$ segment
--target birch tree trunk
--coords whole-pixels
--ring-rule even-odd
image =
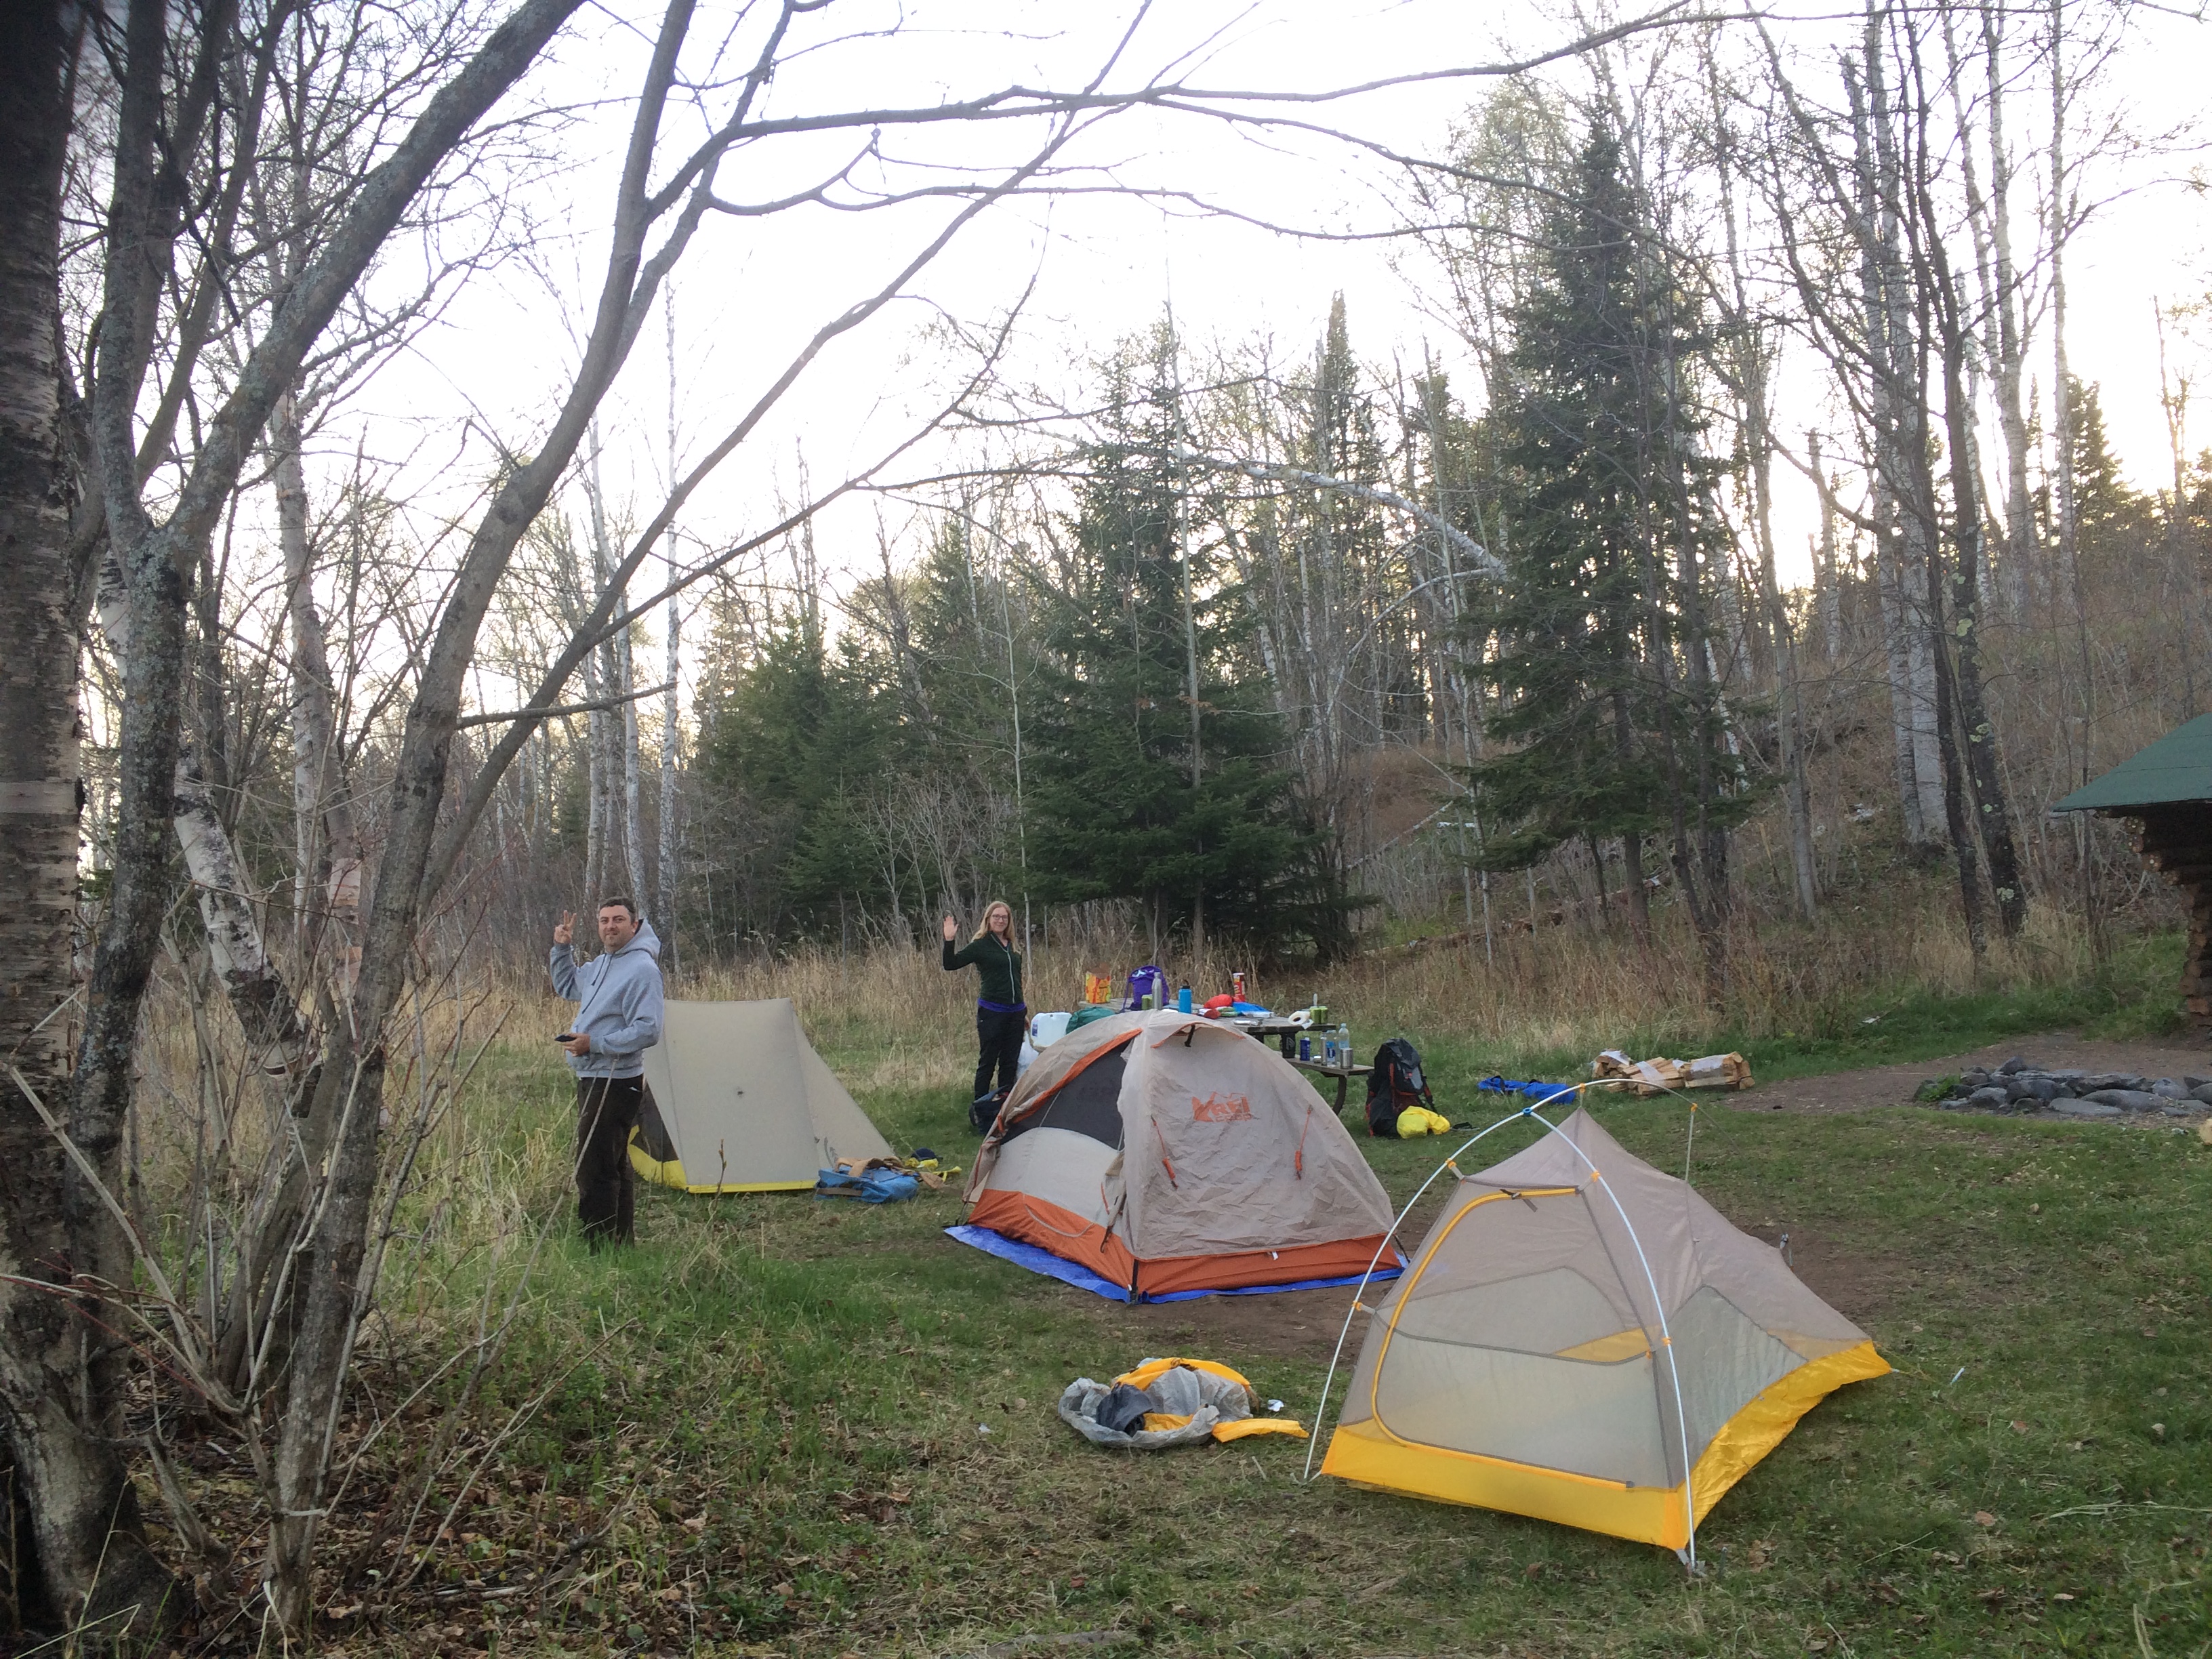
[[[657,929],[662,941],[663,971],[672,975],[677,965],[676,895],[678,887],[678,760],[680,742],[678,690],[680,669],[680,603],[674,589],[678,563],[673,528],[664,541],[666,584],[672,590],[666,605],[663,700],[659,763],[660,773],[658,831],[657,890],[652,901]],[[678,476],[676,416],[675,327],[672,291],[664,302],[668,359],[667,465],[672,488]],[[893,883],[892,899],[895,922],[898,906],[896,883]]]
[[[2057,559],[2051,585],[2055,598],[2057,572],[2063,572],[2074,614],[2079,703],[2079,737],[2074,757],[2075,781],[2085,785],[2093,775],[2096,710],[2094,672],[2079,559],[2073,387],[2067,343],[2068,304],[2065,264],[2070,214],[2065,142],[2067,88],[2063,53],[2065,29],[2063,0],[2051,0],[2049,9],[2048,70],[2051,83],[2049,275],[2054,384],[2052,388],[2054,465],[2053,500]],[[2091,813],[2075,813],[2074,819],[2080,900],[2093,953],[2100,963],[2109,950],[2109,937],[2099,900]]]
[[[1877,487],[1878,538],[1876,578],[1884,642],[1886,677],[1891,719],[1893,764],[1899,792],[1902,838],[1908,850],[1917,854],[1928,846],[1930,831],[1917,779],[1917,759],[1913,737],[1911,678],[1907,644],[1910,618],[1902,563],[1899,554],[1894,498],[1885,485]]]
[[[2000,432],[2005,452],[2005,555],[1998,566],[1998,580],[2005,611],[2014,618],[2026,618],[2037,586],[2038,550],[2029,477],[2030,441],[2023,398],[2025,337],[2021,283],[2013,244],[2009,204],[2014,164],[2004,137],[2004,89],[2001,51],[2003,21],[2002,9],[1985,4],[1981,8],[1986,61],[1990,234],[1993,253],[1993,292],[1989,297],[1996,342],[1994,379]]]
[[[1942,367],[1953,509],[1952,530],[1956,555],[1951,625],[1942,630],[1942,648],[1955,652],[1957,706],[1978,824],[2003,933],[2015,937],[2026,921],[2026,897],[2004,792],[1996,730],[1987,711],[1981,672],[1979,643],[1980,584],[1985,521],[1972,436],[1972,405],[1965,366],[1971,338],[1959,285],[1953,280],[1923,146],[1915,184],[1924,252],[1925,283],[1942,343]]]
[[[1987,951],[1987,928],[1979,866],[1973,833],[1966,816],[1966,793],[1951,714],[1949,675],[1947,656],[1938,652],[1933,663],[1938,680],[1937,731],[1948,834],[1956,864],[1971,951],[1978,969]],[[1942,612],[1941,560],[1929,566],[1928,580],[1928,605],[1930,616],[1940,626]]]
[[[316,913],[302,933],[303,961],[319,962],[327,947],[334,1000],[342,1003],[349,994],[360,960],[358,923],[363,861],[350,797],[335,738],[335,696],[326,640],[314,593],[301,430],[295,396],[289,392],[279,402],[270,426],[280,545],[284,562],[288,614],[293,644],[290,702],[295,837],[303,854],[298,880],[308,884]],[[316,877],[321,877],[321,892],[312,892]]]
[[[1754,381],[1749,432],[1754,493],[1755,522],[1760,545],[1763,595],[1774,646],[1778,686],[1777,722],[1797,900],[1801,913],[1808,921],[1818,915],[1818,894],[1805,765],[1802,687],[1798,675],[1796,631],[1779,592],[1775,573],[1771,495],[1771,443],[1768,441],[1763,403],[1766,394],[1763,370]]]
[[[608,836],[605,779],[606,745],[604,710],[594,708],[586,715],[587,828],[582,910],[588,914],[595,906],[604,887]],[[593,652],[588,659],[584,678],[588,701],[599,701],[604,690],[597,668],[599,653]]]
[[[1771,498],[1773,450],[1768,377],[1770,349],[1751,313],[1736,220],[1731,137],[1728,135],[1715,67],[1709,55],[1706,64],[1732,300],[1731,325],[1738,374],[1741,438],[1749,465],[1765,653],[1778,683],[1776,730],[1786,781],[1785,801],[1799,908],[1808,921],[1817,915],[1818,902],[1808,794],[1804,786],[1800,691],[1796,681],[1796,635],[1778,588]]]
[[[1908,852],[1921,853],[1929,844],[1932,824],[1923,808],[1913,720],[1913,686],[1909,644],[1911,621],[1899,523],[1899,417],[1891,341],[1893,324],[1883,243],[1885,176],[1872,131],[1870,76],[1863,80],[1859,66],[1846,58],[1844,71],[1853,127],[1858,273],[1869,388],[1869,402],[1872,442],[1872,516],[1875,529],[1875,576],[1891,717],[1892,756],[1899,801],[1901,838]],[[1869,15],[1863,54],[1877,67],[1881,46],[1877,21]]]
[[[1886,355],[1877,370],[1887,379],[1888,444],[1876,459],[1898,508],[1899,620],[1902,627],[1913,784],[1923,846],[1946,811],[1939,727],[1940,698],[1935,648],[1936,617],[1926,599],[1936,560],[1934,507],[1919,490],[1928,441],[1919,336],[1913,313],[1913,286],[1901,244],[1905,186],[1897,125],[1888,92],[1880,16],[1869,12],[1864,58],[1870,128],[1876,173],[1876,207]]]
[[[599,655],[605,697],[617,701],[615,708],[594,713],[601,744],[599,771],[601,787],[600,882],[588,896],[594,907],[605,897],[618,867],[623,872],[632,907],[643,904],[646,890],[640,807],[640,768],[630,631],[626,627],[617,633]],[[614,560],[611,548],[600,469],[600,448],[595,424],[585,481],[591,520],[595,599],[614,581]],[[617,583],[614,601],[617,611],[628,611],[626,593]],[[619,862],[614,848],[618,823],[621,849]]]
[[[620,730],[624,836],[629,884],[627,890],[633,908],[644,906],[648,892],[641,812],[641,773],[638,712],[635,693],[633,647],[629,629],[625,628],[617,635],[618,695],[621,698]],[[627,593],[617,595],[617,607],[628,610]]]
[[[665,682],[660,739],[657,889],[653,901],[656,927],[663,940],[663,969],[672,975],[677,964],[676,896],[678,875],[678,759],[680,742],[678,684],[680,669],[680,614],[678,599],[669,599],[665,620]],[[673,581],[673,556],[669,561]]]
[[[102,595],[102,611],[128,624],[118,639],[121,699],[116,763],[118,786],[110,903],[94,950],[78,1058],[63,1115],[76,1152],[61,1185],[61,1218],[79,1328],[72,1416],[80,1431],[114,1443],[123,1437],[131,1316],[109,1298],[133,1281],[129,1238],[103,1199],[121,1189],[123,1135],[131,1104],[138,1022],[172,890],[169,876],[180,767],[190,583],[216,514],[236,471],[222,478],[220,496],[204,488],[199,468],[160,527],[144,507],[138,465],[136,409],[149,353],[154,300],[166,270],[156,158],[171,137],[161,131],[168,17],[159,0],[133,0],[124,24],[90,424],[93,462],[119,582]],[[150,1553],[123,1541],[139,1568],[132,1622],[156,1623],[167,1575]],[[206,52],[229,32],[228,15],[214,15]],[[133,1501],[125,1484],[118,1501]]]
[[[1200,680],[1191,559],[1191,507],[1187,462],[1178,459],[1176,470],[1178,538],[1186,660],[1189,732],[1188,761],[1190,787],[1194,802],[1200,790],[1203,760]],[[1194,965],[1203,965],[1205,952],[1204,885],[1202,879],[1193,885],[1190,953]],[[1185,422],[1180,362],[1180,339],[1175,341],[1176,438],[1187,452],[1190,437]],[[1013,691],[1012,633],[1008,628],[1010,694]],[[1168,325],[1172,337],[1173,321],[1170,310]],[[1192,848],[1194,855],[1204,849]]]
[[[0,971],[0,1046],[10,1069],[0,1080],[0,1162],[8,1191],[0,1224],[0,1468],[27,1501],[31,1536],[15,1539],[0,1637],[13,1637],[26,1610],[100,1634],[122,1628],[150,1637],[175,1583],[148,1546],[112,1425],[82,1385],[88,1328],[68,1291],[76,1261],[64,1218],[68,1162],[30,1097],[58,1113],[70,1097],[70,1019],[63,1012],[76,992],[72,957],[79,843],[78,605],[82,578],[70,549],[71,471],[61,425],[58,291],[63,152],[71,118],[67,100],[69,42],[59,4],[0,7],[0,650],[12,672],[0,678],[0,878],[10,897]]]
[[[296,996],[269,953],[248,878],[179,722],[166,817],[181,851],[204,927],[214,974],[234,1012],[257,1065],[273,1077],[292,1074],[309,1063],[313,1044],[299,1013]],[[103,636],[119,664],[130,662],[136,645],[129,592],[120,568],[111,555],[102,566],[95,599]]]
[[[584,732],[586,832],[583,890],[580,910],[588,914],[596,904],[604,885],[609,825],[607,812],[605,711],[595,707],[586,713]],[[562,546],[579,613],[588,610],[599,582],[595,561],[592,581],[585,581],[572,537],[564,536]],[[586,702],[596,704],[603,700],[607,691],[601,672],[604,652],[595,648],[587,653],[580,664]]]
[[[2168,579],[2186,591],[2191,615],[2177,628],[2177,651],[2184,668],[2185,708],[2192,715],[2202,708],[2197,665],[2198,654],[2212,640],[2206,626],[2206,594],[2203,562],[2191,553],[2185,540],[2188,495],[2185,421],[2191,390],[2191,376],[2169,374],[2165,331],[2166,313],[2162,303],[2154,301],[2154,313],[2158,335],[2161,404],[2168,431],[2172,486],[2165,513],[2164,539]]]
[[[1808,434],[1808,462],[1820,503],[1820,526],[1815,555],[1815,607],[1820,629],[1820,641],[1825,659],[1832,664],[1839,655],[1842,645],[1842,615],[1834,482],[1825,471],[1820,436],[1817,431]]]
[[[316,977],[326,1021],[345,1007],[359,971],[359,917],[365,865],[336,731],[335,682],[329,664],[326,637],[313,591],[309,514],[296,397],[289,389],[279,397],[270,419],[269,446],[286,584],[286,615],[293,644],[289,709],[291,725],[295,837],[303,859],[295,881],[307,912],[299,933],[304,970]],[[216,1339],[216,1375],[234,1388],[246,1388],[272,1320],[287,1325],[275,1273],[295,1243],[309,1194],[309,1167],[333,1129],[329,1122],[312,1121],[303,1130],[308,1159],[284,1158],[281,1175],[256,1206],[240,1251]],[[316,1092],[311,1058],[289,1103],[295,1115],[308,1112]],[[230,890],[202,881],[198,888],[204,915],[212,898]],[[300,1276],[295,1272],[282,1295],[295,1297]],[[302,1050],[311,1049],[313,1033],[300,1032]],[[297,1009],[289,988],[284,1006]],[[204,820],[221,830],[210,811]],[[180,783],[180,809],[188,793]],[[250,921],[251,908],[235,906]]]

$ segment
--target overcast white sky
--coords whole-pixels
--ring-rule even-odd
[[[1462,355],[1415,287],[1423,265],[1382,242],[1316,243],[1105,195],[1004,204],[975,225],[914,286],[916,295],[836,344],[686,515],[686,534],[711,544],[769,521],[776,490],[793,491],[799,447],[817,487],[872,459],[904,431],[957,369],[926,332],[939,313],[980,324],[1036,283],[1012,360],[1013,374],[1077,401],[1088,388],[1087,364],[1173,304],[1189,338],[1273,337],[1284,357],[1309,351],[1334,292],[1346,295],[1355,350],[1369,363]],[[393,365],[325,439],[325,453],[349,453],[364,423],[372,454],[453,453],[459,422],[472,415],[524,448],[564,381],[597,259],[643,42],[633,26],[605,12],[586,15],[536,87],[549,102],[603,99],[561,137],[572,164],[528,200],[548,234],[540,258],[551,285],[515,264],[471,288],[410,360]],[[936,201],[866,216],[805,208],[768,218],[710,218],[675,283],[678,443],[689,460],[715,440],[816,327],[879,284],[951,210]],[[1549,10],[1433,0],[1264,0],[1252,6],[1181,0],[1145,21],[1113,82],[1127,84],[1210,40],[1191,80],[1207,86],[1314,88],[1497,58],[1565,40],[1571,30]],[[763,112],[933,104],[1016,82],[1064,87],[1090,79],[1129,12],[1066,5],[845,0],[825,15],[849,33],[781,74]],[[2076,374],[2101,384],[2110,432],[2135,482],[2153,489],[2169,476],[2151,306],[2204,296],[2208,219],[2203,196],[2166,183],[2194,157],[2094,164],[2083,185],[2094,196],[2121,194],[2073,246],[2071,353]],[[1239,136],[1202,118],[1139,113],[1108,123],[1079,154],[1121,181],[1185,187],[1266,219],[1332,228],[1376,228],[1390,221],[1389,172],[1341,145]],[[640,343],[605,414],[610,489],[650,512],[663,471],[667,368],[658,326]],[[2203,112],[2203,30],[2184,20],[2149,15],[2112,88],[2143,128],[2168,128]],[[1491,82],[1443,81],[1348,101],[1320,118],[1397,149],[1436,153],[1452,120]],[[724,194],[751,202],[802,187],[857,142],[842,136],[765,145],[734,155],[721,173]],[[951,167],[1005,161],[1031,137],[1007,124],[988,132],[943,131],[897,139],[908,155]],[[853,504],[822,526],[825,559],[873,561],[873,506]],[[1800,568],[1812,502],[1784,478],[1781,544]],[[488,465],[481,450],[441,479],[456,505]],[[2172,353],[2182,373],[2206,365],[2210,331]],[[2024,145],[2039,132],[2031,88],[2013,118]],[[1814,411],[1785,410],[1777,429],[1801,429]],[[2204,410],[2192,448],[2212,443],[2212,410]],[[1570,90],[1588,84],[1570,65],[1553,73]],[[1809,46],[1826,25],[1806,23],[1794,38]],[[704,7],[696,40],[718,38]]]

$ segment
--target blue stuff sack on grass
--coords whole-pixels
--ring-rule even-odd
[[[875,1204],[912,1199],[920,1189],[920,1182],[914,1175],[885,1170],[872,1170],[852,1173],[826,1170],[818,1171],[814,1194],[818,1198],[845,1198]]]

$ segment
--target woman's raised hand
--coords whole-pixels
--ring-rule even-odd
[[[946,942],[951,942],[957,939],[957,931],[954,917],[948,914],[943,918],[941,933],[943,939]]]

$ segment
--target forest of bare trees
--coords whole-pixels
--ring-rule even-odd
[[[908,106],[847,106],[787,66],[879,38],[817,3],[628,14],[611,48],[573,0],[116,2],[8,7],[0,30],[0,532],[7,538],[0,854],[12,880],[0,1117],[0,1478],[11,1497],[2,1620],[125,1644],[174,1624],[212,1540],[165,1472],[163,1413],[218,1419],[243,1449],[265,1521],[255,1619],[307,1638],[337,1423],[415,1154],[491,1036],[472,988],[495,966],[538,953],[551,915],[620,890],[654,916],[672,974],[793,948],[908,949],[1002,893],[1037,944],[1113,927],[1152,951],[1323,961],[1425,933],[1481,953],[1513,929],[1565,926],[1632,949],[1686,931],[1719,1002],[1744,930],[1818,915],[1874,882],[1918,880],[1956,910],[1978,960],[2046,912],[2089,933],[2172,922],[2118,834],[2050,804],[2204,705],[2212,623],[2212,457],[2187,437],[2204,279],[2160,311],[2167,462],[2154,489],[2131,483],[2108,434],[2097,365],[2068,354],[2069,255],[2135,173],[2186,172],[2191,134],[2124,119],[2131,6],[1935,4],[1800,25],[1664,13],[1547,28],[1540,55],[1467,67],[1464,115],[1423,155],[1381,152],[1369,224],[1434,331],[1415,360],[1323,294],[1300,339],[1159,319],[1132,337],[1056,339],[1057,385],[1013,367],[1033,323],[1012,296],[929,331],[939,400],[873,451],[828,434],[733,533],[707,516],[718,470],[758,448],[787,393],[846,336],[893,337],[886,316],[976,221],[1024,198],[1107,189],[1083,146],[1117,118],[1271,123],[1352,147],[1352,117],[1133,67],[1141,9],[1060,88],[981,86]],[[716,430],[686,411],[680,314],[738,301],[684,274],[712,231],[824,207],[882,216],[874,264],[763,332],[775,350]],[[559,289],[550,399],[502,428],[486,368],[441,469],[404,458],[431,441],[367,413],[468,295],[500,282]],[[563,277],[522,199],[563,170],[583,94],[559,77],[595,42],[624,76],[617,151]],[[173,1205],[142,1206],[135,1151],[155,1113],[194,1153]],[[190,1052],[191,1099],[146,1082],[158,1043]],[[950,167],[926,135],[950,128],[974,141]]]
[[[2065,177],[2004,136],[2008,99],[2075,98],[2106,56],[2122,19],[1874,15],[1817,72],[1774,41],[1678,37],[1608,69],[1585,101],[1514,87],[1477,106],[1451,159],[1417,169],[1405,200],[1408,261],[1430,283],[1460,370],[1362,357],[1340,299],[1303,351],[1269,339],[1188,341],[1171,324],[1102,355],[1064,407],[994,403],[995,464],[896,495],[908,555],[847,549],[836,583],[810,535],[711,592],[672,915],[708,950],[761,950],[794,938],[905,938],[939,906],[972,909],[987,887],[1019,892],[1037,927],[1086,925],[1079,897],[1024,841],[1054,809],[1021,785],[1054,765],[1058,616],[1097,606],[1082,590],[1086,489],[1134,448],[1160,472],[1154,556],[1199,569],[1200,627],[1164,649],[1268,713],[1312,906],[1269,920],[1270,939],[1342,950],[1352,929],[1447,918],[1480,936],[1536,913],[1623,911],[1640,931],[1647,893],[1665,884],[1716,929],[1734,894],[1811,917],[1873,848],[1945,868],[1975,945],[2019,932],[2033,898],[2100,926],[2134,867],[2118,836],[2046,817],[2050,802],[2199,708],[2209,464],[2185,447],[2186,379],[2170,380],[2171,487],[2131,488],[2107,439],[2099,392],[2063,362],[2063,242],[2087,209],[2024,204],[2015,176]],[[1667,771],[1661,712],[1616,780],[1635,799],[1606,807],[1544,778],[1564,734],[1532,744],[1516,712],[1564,713],[1605,676],[1512,667],[1516,544],[1540,496],[1506,422],[1518,380],[1549,372],[1522,356],[1532,302],[1559,283],[1557,204],[1594,132],[1616,136],[1620,238],[1680,315],[1669,337],[1638,336],[1662,392],[1641,441],[1685,453],[1631,487],[1631,554],[1651,564],[1613,669],[1620,688],[1681,696],[1715,746]],[[1820,512],[1790,583],[1774,505],[1782,476],[1810,483]],[[1764,814],[1778,828],[1771,866],[1730,856],[1724,828]],[[1528,614],[1534,656],[1559,669],[1560,615]],[[514,810],[555,824],[573,804],[549,787]],[[1137,873],[1109,894],[1150,911],[1158,884]],[[793,744],[772,763],[763,722]]]

